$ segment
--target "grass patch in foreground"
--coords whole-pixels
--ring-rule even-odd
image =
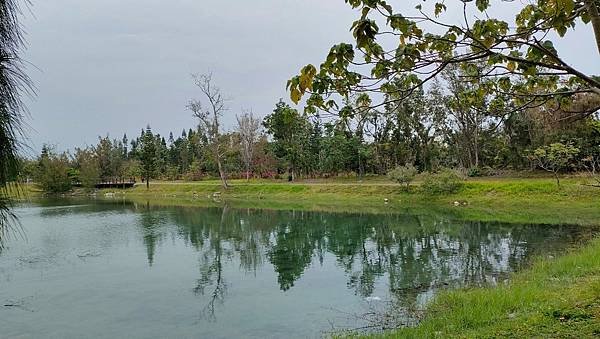
[[[540,259],[529,269],[514,275],[510,283],[496,287],[468,289],[442,292],[428,308],[427,314],[419,326],[373,336],[379,338],[488,338],[500,337],[521,338],[588,338],[600,336],[600,239],[595,239],[589,244],[576,251],[555,259],[547,258]]]

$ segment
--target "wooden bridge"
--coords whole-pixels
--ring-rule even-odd
[[[99,189],[118,188],[124,188],[122,189],[132,188],[135,186],[136,182],[135,180],[124,180],[120,181],[116,181],[100,182],[96,184],[95,183],[95,188]],[[74,183],[73,186],[78,187],[82,187],[82,185],[79,181],[78,183]]]
[[[125,181],[123,182],[104,182],[96,184],[95,186],[97,189],[116,188],[133,188],[135,184],[135,181]]]

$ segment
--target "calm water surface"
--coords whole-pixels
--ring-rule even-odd
[[[76,203],[59,202],[24,205],[17,209],[27,238],[9,238],[8,247],[0,255],[0,337],[35,338],[222,338],[244,337],[267,338],[319,337],[331,329],[356,328],[369,325],[367,314],[395,310],[391,323],[409,323],[415,320],[410,316],[440,289],[489,283],[503,283],[509,273],[524,265],[531,256],[558,251],[586,236],[581,227],[567,226],[522,225],[456,221],[443,216],[348,214],[220,208],[158,208],[126,202],[85,201]]]

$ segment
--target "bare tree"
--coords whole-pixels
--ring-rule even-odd
[[[194,116],[199,119],[199,128],[205,132],[209,146],[217,163],[222,186],[226,189],[228,188],[227,177],[222,161],[224,154],[221,148],[220,141],[220,120],[227,109],[225,105],[225,99],[222,94],[220,89],[213,84],[212,73],[206,74],[196,74],[192,75],[195,84],[208,102],[207,106],[203,105],[201,101],[193,99],[188,103],[187,108],[192,111]]]
[[[240,116],[236,116],[238,124],[238,132],[240,136],[241,149],[242,153],[242,159],[246,167],[246,178],[248,182],[252,169],[254,152],[256,143],[258,139],[260,131],[260,123],[259,119],[255,118],[252,111],[246,111]]]

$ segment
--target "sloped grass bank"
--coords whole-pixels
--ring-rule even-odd
[[[600,337],[600,239],[595,239],[583,247],[558,258],[539,258],[531,268],[514,275],[509,284],[494,287],[459,290],[442,292],[428,308],[425,319],[416,327],[370,336],[381,338],[582,338]]]
[[[101,195],[108,192],[131,199],[151,201],[156,204],[171,205],[212,205],[227,202],[236,207],[315,210],[324,211],[386,213],[408,212],[415,214],[421,212],[436,212],[453,215],[460,219],[490,221],[555,224],[561,223],[578,224],[600,224],[600,189],[582,185],[575,179],[565,180],[561,188],[557,188],[552,179],[513,179],[480,179],[467,182],[458,193],[447,195],[429,195],[421,192],[416,184],[407,192],[398,185],[382,183],[309,183],[249,182],[237,181],[227,190],[222,189],[218,182],[160,182],[151,185],[149,190],[140,185],[131,190],[121,191],[103,191]],[[454,206],[455,202],[460,202],[460,206]]]

